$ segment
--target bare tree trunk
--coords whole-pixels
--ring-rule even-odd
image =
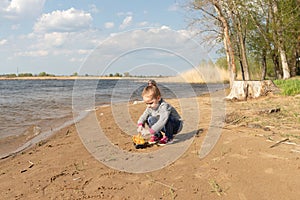
[[[274,51],[273,49],[272,55],[272,59],[274,66],[274,71],[277,79],[282,79],[282,73],[280,69],[279,59],[277,53],[277,49],[275,49]]]
[[[238,55],[237,54],[238,58],[238,59],[240,66],[241,72],[242,80],[245,80],[244,69],[242,59],[240,47],[238,44],[240,42],[236,42],[237,53]],[[236,40],[238,40],[237,38]]]
[[[295,52],[295,76],[298,75],[300,75],[300,34],[297,39],[297,46]]]
[[[240,45],[241,53],[242,64],[244,76],[244,80],[250,80],[250,76],[248,63],[246,54],[245,41],[245,40],[241,32],[241,30],[238,31]]]
[[[295,77],[297,73],[296,69],[297,71],[297,55],[295,51],[293,54],[292,61],[290,62],[293,62],[288,65],[291,67],[291,77]]]
[[[280,55],[282,67],[283,77],[283,79],[287,79],[290,78],[290,72],[289,67],[287,62],[286,53],[284,49],[283,37],[282,32],[282,26],[280,17],[278,17],[278,10],[277,1],[276,1],[272,3],[273,13],[274,25],[277,27],[273,30],[278,30],[274,32],[275,40],[275,44],[276,42],[278,46],[278,50]]]
[[[266,75],[267,71],[267,62],[266,55],[266,51],[264,48],[262,51],[262,56],[261,60],[262,59],[261,61],[262,67],[261,80],[265,80]]]
[[[287,61],[285,49],[284,51],[283,48],[279,47],[279,49],[282,65],[283,75],[283,79],[287,79],[290,78],[290,72],[289,67]]]
[[[296,50],[297,48],[296,52],[297,56],[296,61],[296,74],[300,75],[300,36],[299,34],[298,40],[298,44]]]
[[[230,88],[232,85],[234,80],[236,80],[236,75],[237,77],[236,71],[236,67],[234,59],[234,49],[233,49],[230,37],[229,30],[229,26],[227,21],[222,12],[222,10],[218,2],[219,1],[213,1],[214,6],[217,13],[218,13],[220,22],[222,23],[224,35],[224,44],[225,48],[227,48],[226,52],[228,60],[229,60],[228,65],[230,72]]]
[[[300,52],[300,37],[299,35],[299,40],[298,42],[296,37],[295,40],[297,41],[296,46],[297,47],[292,50],[292,59],[291,57],[289,65],[291,69],[291,77],[295,77],[297,74],[297,69],[298,57],[300,56],[298,52],[299,50]]]
[[[227,38],[223,37],[224,48],[225,50],[226,58],[228,66],[228,68],[230,75],[230,89],[234,80],[233,81],[231,77],[232,71],[232,69],[230,56],[228,46],[226,40],[226,39]]]
[[[291,56],[288,62],[290,69],[291,77],[293,77],[297,76],[297,68],[299,68],[300,54],[300,33],[299,36],[295,35],[293,36],[291,40],[295,41],[295,45],[293,49],[291,51]],[[297,30],[293,30],[296,32],[297,32]]]
[[[240,56],[242,65],[241,65],[243,76],[244,77],[243,80],[250,80],[250,75],[249,71],[248,60],[246,54],[246,46],[245,44],[246,34],[243,34],[243,30],[245,30],[242,26],[243,23],[241,19],[241,15],[235,1],[232,1],[232,8],[234,12],[230,12],[231,19],[235,25],[237,33],[238,39],[238,44],[240,52]]]
[[[266,47],[262,49],[262,65],[261,80],[265,80],[265,79],[267,72],[267,49],[271,50],[270,49],[270,42],[267,36],[269,33],[269,26],[270,14],[268,14],[266,29],[267,30],[263,30],[262,26],[259,24],[251,12],[250,11],[250,16],[254,22],[257,28],[262,36],[262,37],[267,45],[264,46]]]
[[[241,56],[240,48],[238,48],[239,52],[239,56],[238,54],[240,66],[242,78],[242,80],[245,80],[245,77],[244,68]]]
[[[274,41],[274,45],[272,55],[272,59],[274,66],[274,71],[277,79],[282,79],[282,75],[281,68],[279,62],[279,58],[277,53],[279,52],[278,47],[278,34],[276,30],[277,30],[277,19],[276,14],[277,10],[276,9],[274,9],[278,7],[273,5],[275,4],[274,0],[269,0],[269,5],[271,9],[270,10],[270,17],[272,21],[272,26],[274,31],[272,32],[272,36]]]

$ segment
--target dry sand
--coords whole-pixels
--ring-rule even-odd
[[[78,135],[78,131],[74,125],[64,128],[48,139],[23,152],[1,160],[0,165],[0,185],[1,199],[231,199],[251,200],[256,199],[299,199],[300,191],[300,97],[270,96],[244,102],[226,102],[226,117],[221,136],[213,150],[204,158],[199,159],[199,151],[209,128],[211,112],[211,103],[209,94],[196,99],[199,104],[200,116],[199,128],[203,129],[203,132],[196,136],[186,152],[171,164],[159,170],[146,173],[129,173],[112,169],[95,159],[82,143]],[[100,126],[112,143],[126,152],[141,154],[160,151],[163,147],[154,146],[146,149],[135,149],[131,141],[131,137],[116,126],[111,107],[99,107],[95,113]],[[145,108],[144,104],[128,105],[131,118],[128,123],[135,121]],[[178,100],[169,100],[182,112]],[[194,110],[194,105],[189,106]]]

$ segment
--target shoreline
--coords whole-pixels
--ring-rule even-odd
[[[30,137],[30,139],[28,140],[23,140],[23,142],[19,143],[18,142],[11,146],[15,146],[14,150],[12,150],[8,152],[3,155],[0,155],[0,160],[2,160],[10,157],[27,150],[33,147],[37,144],[44,141],[45,142],[53,136],[63,129],[68,127],[75,126],[75,125],[86,117],[87,117],[89,113],[97,110],[101,108],[109,107],[111,105],[109,104],[101,104],[103,105],[96,106],[92,109],[90,109],[83,111],[77,117],[70,119],[66,121],[62,124],[58,126],[55,126],[49,130],[44,131],[32,137],[29,136],[24,133],[22,134],[13,136],[13,135],[0,138],[0,142],[1,141],[12,143],[13,143],[14,138],[16,140],[22,140],[22,138],[26,137]],[[119,102],[122,103],[127,103],[125,102]],[[133,101],[132,104],[134,103]]]
[[[32,137],[23,134],[15,136],[8,136],[0,139],[2,141],[13,143],[12,146],[15,146],[15,150],[12,150],[2,155],[0,155],[0,160],[2,160],[10,157],[27,150],[33,147],[37,144],[41,142],[46,141],[52,136],[56,134],[63,129],[70,126],[74,125],[87,116],[89,112],[93,111],[92,110],[88,110],[83,113],[79,114],[75,119],[73,118],[67,121],[66,121],[61,125],[55,127],[50,130],[39,133],[39,134]],[[28,140],[26,140],[20,143],[14,143],[12,140],[14,139],[19,140],[25,137],[27,137],[26,136],[31,138]]]

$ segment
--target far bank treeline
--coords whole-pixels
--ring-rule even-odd
[[[227,56],[222,60],[218,60],[219,66],[224,66],[229,69],[230,75],[230,82],[236,80],[238,73],[241,80],[263,80],[268,78],[277,79],[287,79],[300,73],[300,0],[259,0],[255,1],[247,0],[192,0],[192,4],[189,4],[191,17],[190,22],[190,28],[195,29],[201,36],[204,41],[217,42],[222,43],[223,48],[220,52]]]
[[[46,73],[47,72],[42,72],[37,74],[27,73],[22,73],[14,74],[16,73],[8,74],[0,74],[0,77],[10,78],[27,77],[59,77],[58,75]],[[118,72],[114,74],[111,73],[107,75],[103,75],[103,77],[134,77],[145,78],[149,76],[141,76],[143,75],[137,76],[132,76],[129,72],[119,73]],[[69,76],[70,77],[75,77],[79,76],[81,77],[83,76],[88,77],[92,77],[96,75],[91,75],[87,74],[83,75],[80,75],[76,72]],[[155,77],[164,77],[160,75],[158,76]],[[67,76],[66,74],[65,76]]]
[[[50,74],[45,72],[42,72],[38,74],[27,73],[23,73],[13,74],[15,73],[9,74],[4,74],[0,75],[0,77],[12,78],[19,77],[55,77],[55,75],[54,74]]]

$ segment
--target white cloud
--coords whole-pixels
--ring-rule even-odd
[[[19,0],[3,1],[0,4],[1,8],[0,9],[0,13],[4,18],[11,19],[17,19],[32,18],[37,16],[41,13],[46,0]]]
[[[1,46],[7,43],[7,40],[5,39],[1,40],[0,41],[0,46]]]
[[[106,29],[109,29],[114,27],[114,23],[112,22],[106,22],[104,25]]]
[[[40,34],[32,33],[23,38],[20,38],[20,42],[17,43],[22,43],[22,41],[25,41],[32,45],[28,45],[24,51],[28,51],[29,48],[31,52],[32,51],[39,51],[43,50],[48,52],[48,56],[62,56],[66,57],[70,56],[74,57],[79,56],[85,56],[99,44],[101,36],[100,36],[98,31],[88,30],[89,31],[73,32],[55,32]],[[22,56],[31,55],[23,53]],[[16,55],[21,55],[20,53]]]
[[[64,44],[65,40],[68,38],[69,34],[68,33],[64,33],[55,32],[51,33],[48,33],[44,35],[44,39],[43,37],[46,46],[53,46],[58,47]]]
[[[14,43],[10,42],[13,38],[6,42],[0,39],[0,43],[5,45],[5,47],[0,45],[0,49],[8,48],[7,45],[11,45],[11,50],[9,55],[0,55],[0,57],[7,60],[11,57],[11,63],[15,60],[23,60],[21,65],[25,65],[33,64],[25,61],[30,57],[34,57],[33,62],[37,63],[43,63],[44,66],[54,70],[53,63],[61,62],[61,66],[79,66],[87,67],[87,69],[83,69],[82,74],[96,74],[103,71],[100,65],[104,67],[113,60],[119,57],[119,60],[112,64],[111,69],[121,73],[125,70],[134,72],[134,68],[145,63],[157,63],[163,65],[176,66],[180,67],[185,65],[177,55],[192,61],[192,63],[197,63],[193,59],[201,60],[202,55],[198,48],[193,46],[192,40],[193,34],[187,30],[179,30],[175,31],[166,26],[162,26],[154,28],[140,29],[127,32],[122,32],[113,34],[109,37],[104,36],[102,31],[92,29],[76,32],[58,32],[38,33],[34,32],[22,37],[15,37]],[[62,73],[58,70],[71,70],[62,67],[53,73]],[[123,52],[128,52],[125,56]],[[171,63],[173,60],[175,64]]]
[[[47,56],[48,54],[48,52],[44,50],[39,50],[35,51],[28,51],[16,53],[16,56],[20,56],[33,57]]]
[[[173,75],[191,68],[196,65],[202,60],[208,58],[204,48],[203,48],[193,40],[193,33],[187,30],[173,30],[167,26],[161,26],[152,28],[138,29],[112,34],[107,38],[87,57],[86,61],[81,68],[80,74],[87,74],[104,73],[106,74],[118,72],[130,72],[130,74],[135,75],[147,74],[156,75],[172,74]],[[159,66],[159,72],[154,70],[153,66]],[[142,67],[147,65],[151,67]]]
[[[127,16],[123,21],[121,25],[120,24],[120,29],[124,29],[130,25],[133,19],[133,17],[131,16]]]
[[[37,32],[75,32],[80,30],[87,29],[90,27],[92,21],[92,17],[90,13],[87,13],[81,10],[77,10],[73,8],[70,8],[70,9],[62,11],[58,10],[51,13],[43,14],[39,19],[34,26],[34,31]]]
[[[119,12],[118,11],[117,16],[121,17],[119,16],[129,16],[127,15],[131,16],[134,14],[131,12]]]
[[[86,55],[90,54],[92,50],[80,49],[77,51],[77,53],[82,55]]]
[[[138,26],[148,26],[150,24],[146,21],[145,21],[138,23]]]
[[[71,62],[82,63],[84,60],[84,58],[73,57],[68,60]]]
[[[139,48],[142,44],[146,47],[154,47],[161,46],[168,47],[173,50],[186,48],[183,46],[190,41],[193,37],[193,33],[187,30],[181,30],[173,31],[170,27],[166,26],[162,26],[160,27],[156,27],[148,29],[137,29],[132,31],[126,32],[114,33],[110,34],[110,37],[104,39],[105,42],[100,44],[99,49],[103,49],[103,54],[111,54],[112,56],[117,54],[125,49],[132,49]]]

